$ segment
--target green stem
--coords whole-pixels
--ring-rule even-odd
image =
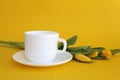
[[[5,47],[15,48],[24,49],[24,42],[20,42],[12,41],[4,41],[0,40],[0,46]]]

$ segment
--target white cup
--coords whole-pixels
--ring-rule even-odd
[[[58,43],[59,41],[63,43],[64,47],[63,46],[63,50],[61,50],[61,53],[66,51],[67,45],[67,44],[66,40],[59,38],[59,33],[50,31],[27,31],[29,32],[25,32],[24,36],[25,42],[25,54],[28,59],[32,62],[36,62],[39,63],[44,62],[42,63],[53,60],[56,56],[57,53],[59,53],[58,50],[59,52],[58,47]]]

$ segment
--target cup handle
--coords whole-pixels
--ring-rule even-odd
[[[61,53],[66,51],[67,47],[67,43],[65,39],[59,38],[58,42],[59,41],[63,43],[63,49],[62,50],[58,50],[58,53]]]

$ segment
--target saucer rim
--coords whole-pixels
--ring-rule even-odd
[[[25,54],[24,51],[24,50],[20,51],[19,51],[15,53],[14,53],[12,57],[15,62],[25,65],[29,66],[38,67],[47,67],[60,65],[68,62],[71,60],[72,60],[73,57],[72,54],[71,54],[67,51],[66,51],[62,53],[57,53],[60,54],[64,54],[64,53],[70,56],[67,60],[59,61],[58,63],[44,64],[40,63],[36,63],[29,61],[31,63],[27,63],[24,61],[25,62],[21,61],[19,60],[21,59],[16,59],[16,56],[21,53],[23,54],[21,55]],[[28,60],[27,57],[26,59]]]

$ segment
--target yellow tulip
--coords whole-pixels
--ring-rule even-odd
[[[101,52],[101,56],[106,57],[104,58],[110,59],[112,55],[111,51],[108,49],[103,50]]]
[[[91,58],[88,57],[82,54],[78,53],[79,54],[75,54],[75,59],[82,62],[91,62],[92,61]]]
[[[94,52],[88,55],[88,57],[92,58],[96,58],[94,57],[98,56],[99,53],[97,51],[95,52]]]

